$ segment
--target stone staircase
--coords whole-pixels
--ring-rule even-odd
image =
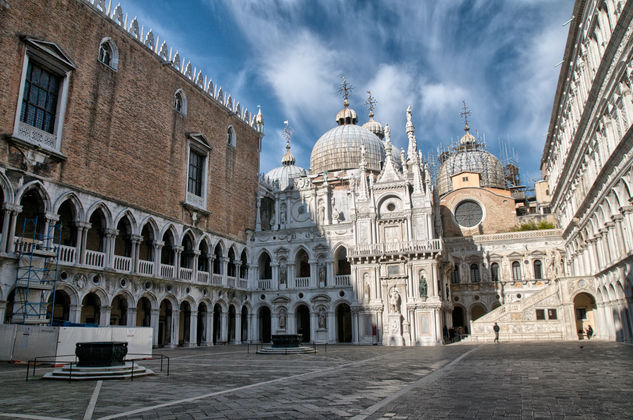
[[[558,280],[553,282],[523,300],[507,303],[493,310],[470,324],[471,335],[463,340],[464,343],[492,343],[494,339],[493,327],[495,322],[500,326],[500,341],[505,342],[512,341],[516,342],[525,341],[559,341],[564,339],[563,311],[560,295],[560,286]],[[557,309],[557,319],[536,320],[536,309],[543,309],[547,318],[547,309]]]

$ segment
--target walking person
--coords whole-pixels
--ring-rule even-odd
[[[594,332],[591,326],[592,325],[588,325],[588,327],[586,331],[586,335],[588,340],[590,340],[593,335]]]
[[[495,336],[494,342],[497,343],[499,343],[499,334],[500,328],[495,321],[493,328]]]

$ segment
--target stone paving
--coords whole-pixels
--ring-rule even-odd
[[[249,354],[245,346],[222,346],[200,349],[157,350],[171,357],[171,373],[125,381],[116,380],[76,382],[33,380],[25,382],[25,367],[0,363],[0,418],[147,419],[288,418],[336,418],[345,417],[358,419],[447,418],[633,418],[633,345],[596,342],[580,343],[550,343],[466,345],[462,344],[438,347],[396,348],[369,346],[329,346],[312,355],[277,356]],[[158,370],[158,361],[145,361],[142,365]],[[38,378],[50,369],[38,368]]]

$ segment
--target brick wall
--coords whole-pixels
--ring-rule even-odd
[[[0,70],[0,148],[0,165],[11,168],[18,167],[20,157],[6,139],[13,132],[25,47],[20,35],[55,42],[78,66],[71,74],[61,150],[67,158],[38,174],[53,182],[60,182],[148,211],[187,223],[191,221],[189,213],[182,205],[186,194],[187,150],[186,132],[200,132],[207,138],[213,149],[209,155],[207,208],[211,215],[202,219],[198,226],[216,233],[243,240],[245,228],[254,228],[259,155],[257,133],[217,103],[170,66],[163,64],[159,58],[131,36],[78,0],[9,1],[10,8],[0,8],[0,52],[4,64]],[[117,46],[119,55],[118,71],[114,71],[97,60],[100,41],[105,37],[111,37]],[[183,116],[173,109],[173,94],[181,87],[187,97],[187,115]],[[226,145],[226,129],[230,123],[236,129],[237,146],[234,150]]]

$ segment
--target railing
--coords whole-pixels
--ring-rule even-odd
[[[272,279],[259,279],[258,282],[258,289],[262,289],[263,290],[267,289],[271,289]]]
[[[167,278],[173,278],[174,276],[174,267],[173,265],[161,264],[160,268],[161,274],[162,277]]]
[[[213,274],[212,279],[212,284],[215,285],[222,285],[222,275],[220,274]]]
[[[239,279],[238,282],[238,288],[243,289],[247,289],[248,287],[248,280],[246,279]]]
[[[59,262],[64,263],[68,263],[72,264],[76,262],[76,247],[72,246],[57,245],[59,246]]]
[[[310,277],[298,277],[296,278],[295,279],[295,287],[298,288],[308,288],[310,285]]]
[[[349,286],[351,285],[350,280],[350,275],[336,275],[335,278],[335,286]]]
[[[116,271],[125,272],[130,272],[132,267],[132,258],[128,257],[116,255],[114,257],[114,268]]]
[[[235,277],[227,277],[227,286],[230,287],[235,287],[236,281]]]
[[[206,284],[210,282],[209,281],[210,276],[208,272],[200,271],[198,271],[197,278],[198,282]]]
[[[433,253],[440,252],[443,247],[441,239],[432,239],[429,240],[393,242],[370,244],[360,244],[349,248],[349,256],[354,257],[372,255],[377,255],[399,253]]]
[[[32,251],[41,247],[41,242],[37,241],[33,242],[33,240],[28,238],[23,238],[17,237],[14,239],[15,243],[15,252],[28,253],[34,252]]]
[[[99,268],[103,268],[105,259],[105,253],[91,250],[86,250],[85,259],[86,257],[85,264],[88,266]]]
[[[180,270],[180,279],[185,280],[191,280],[193,275],[193,270],[189,268],[185,268],[181,267]]]
[[[138,271],[139,269],[139,274],[149,275],[153,275],[154,267],[154,261],[139,260],[139,266]]]

